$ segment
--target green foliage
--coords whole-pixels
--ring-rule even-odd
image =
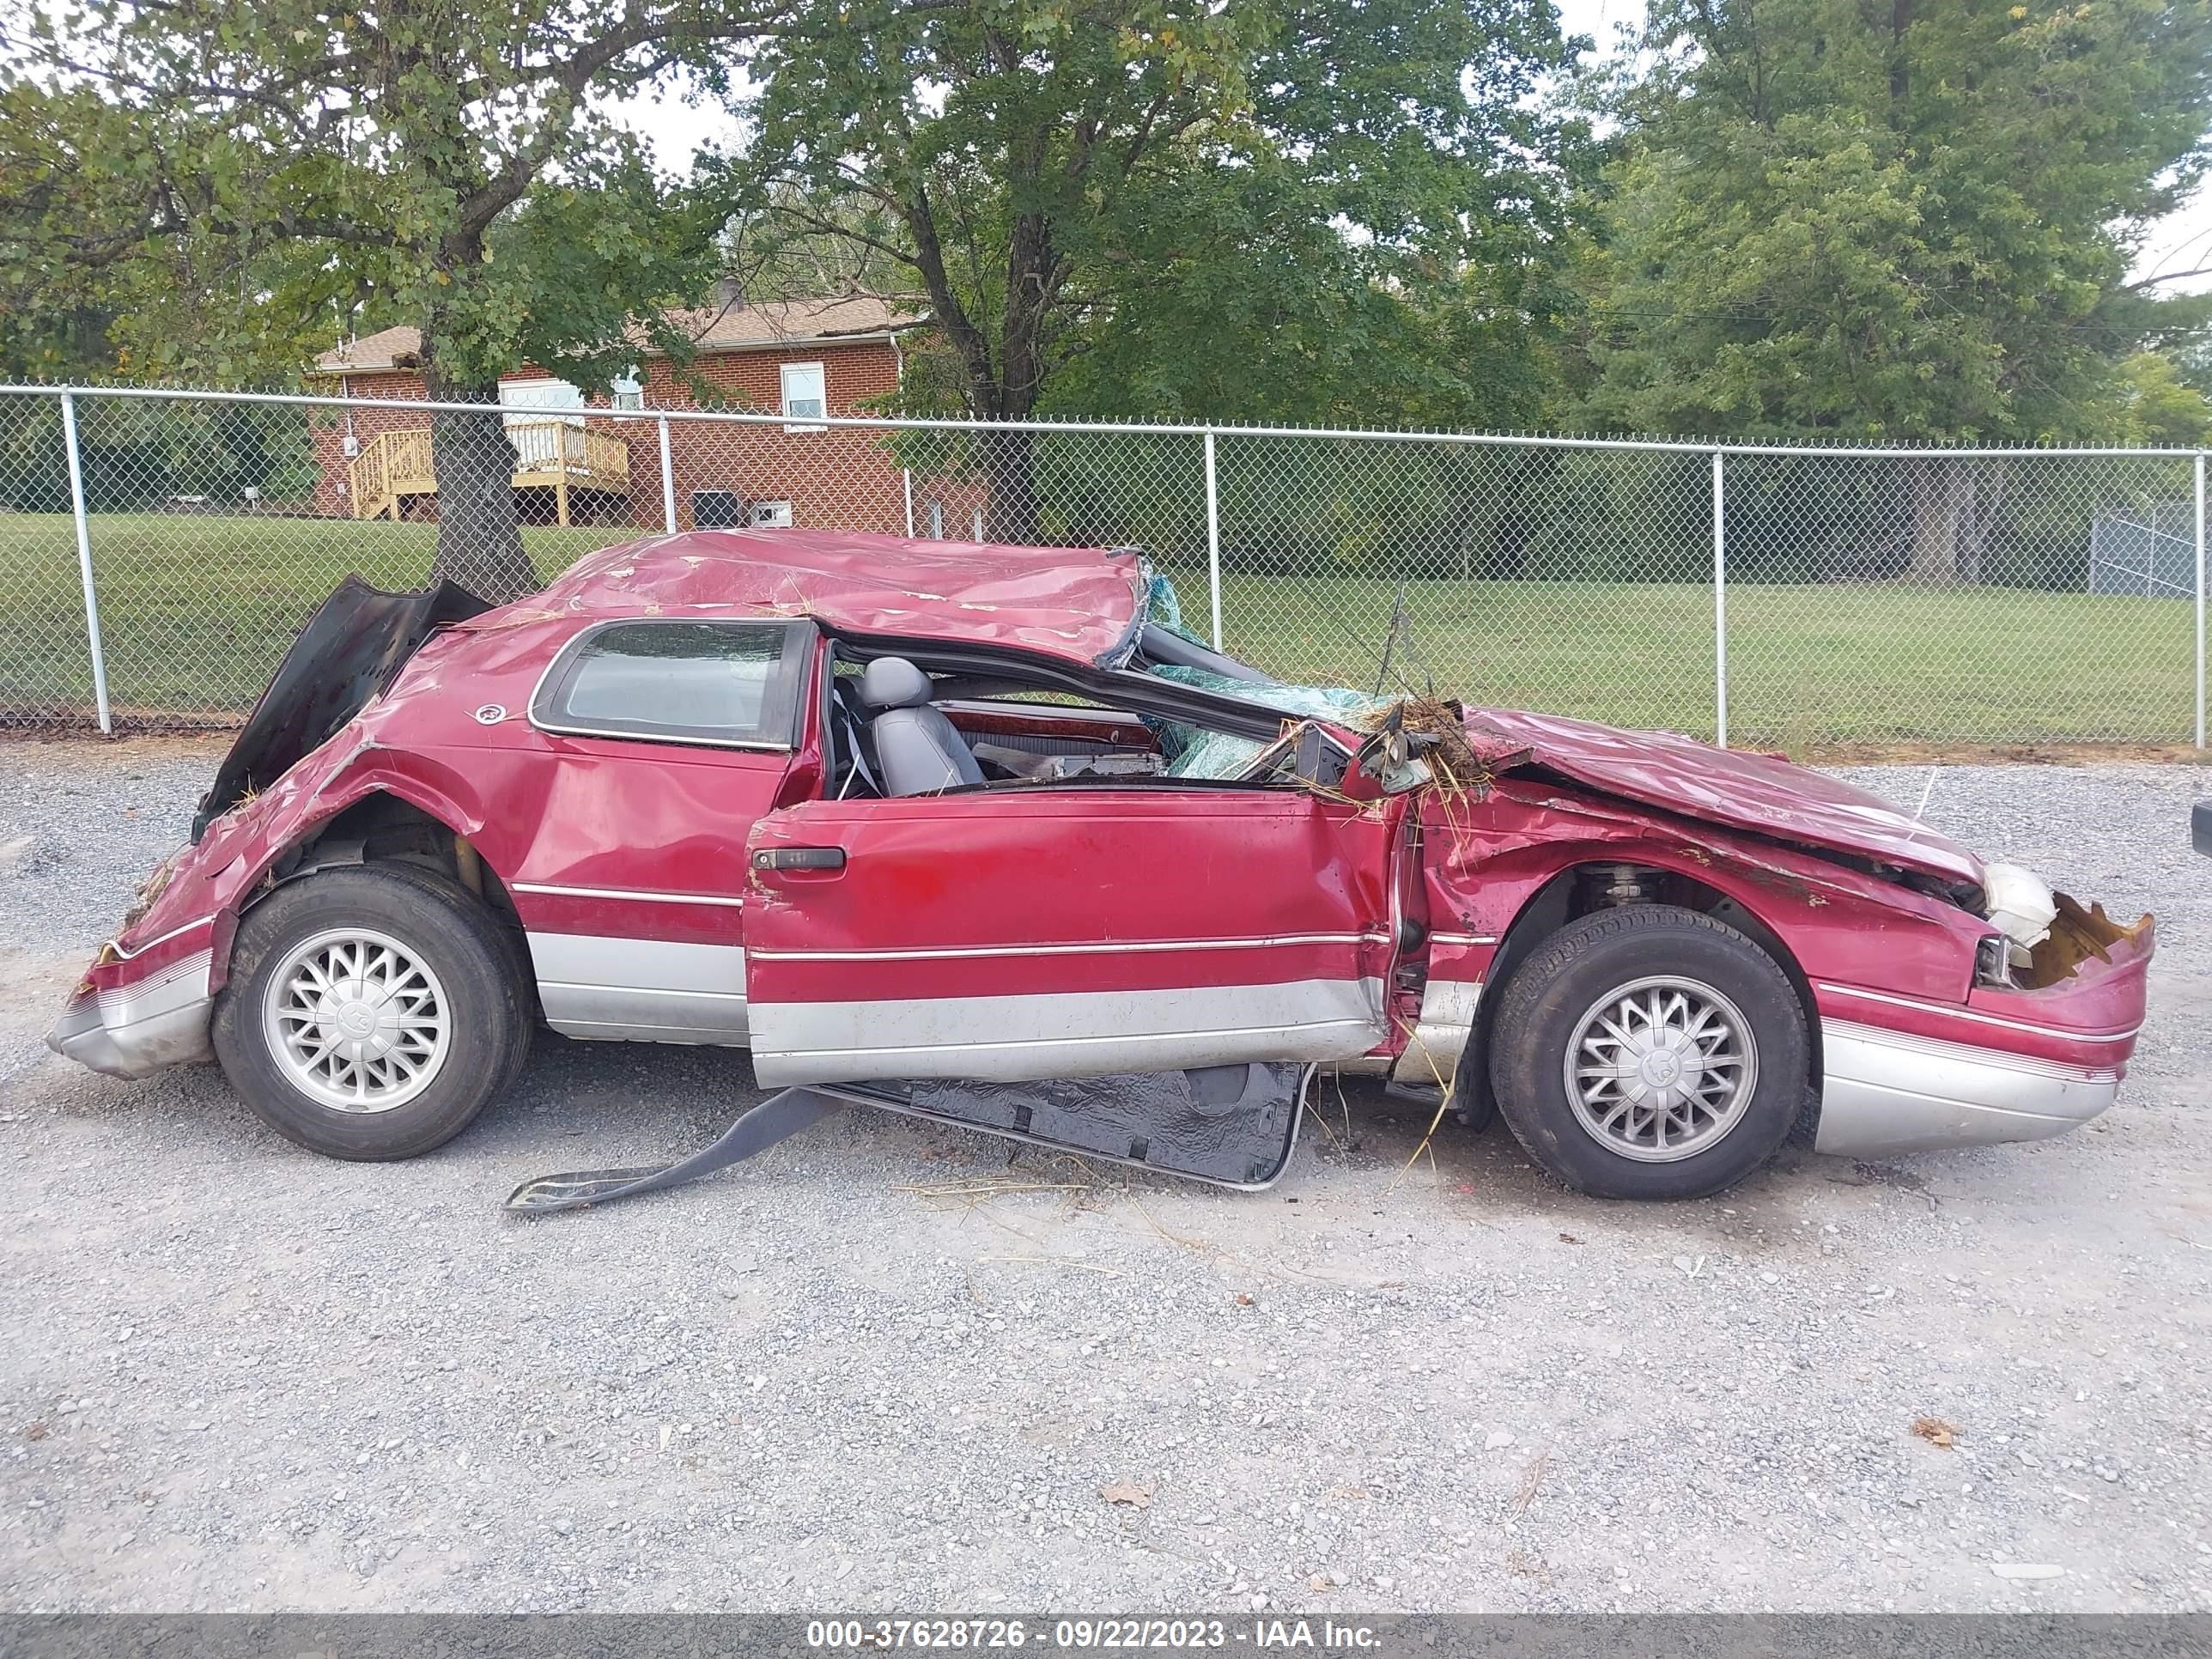
[[[166,158],[192,152],[190,125],[108,100],[89,87],[46,88],[0,76],[0,376],[12,379],[161,380],[175,378],[228,386],[291,378],[311,350],[332,337],[328,319],[274,312],[264,303],[274,272],[253,240],[194,234],[162,192]],[[153,234],[156,221],[176,229]]]
[[[764,275],[801,271],[926,297],[947,349],[915,377],[915,397],[981,413],[1395,422],[1525,419],[1536,407],[1528,342],[1562,301],[1550,274],[1583,137],[1540,95],[1566,54],[1549,0],[1380,0],[1358,7],[1276,0],[963,0],[898,20],[860,17],[835,40],[769,44],[751,68],[753,142],[714,170]]]
[[[1662,0],[1652,10],[1642,73],[1630,72],[1612,100],[1627,135],[1608,177],[1613,219],[1607,246],[1588,264],[1587,416],[1614,428],[1751,434],[1826,433],[1857,440],[2086,440],[2112,436],[2114,366],[2140,344],[2203,322],[2208,301],[2155,302],[2125,277],[2139,228],[2185,198],[2204,172],[2212,71],[2212,15],[2201,0],[2106,0],[2039,11],[1977,0],[1898,0],[1877,10],[1853,0]]]
[[[2118,416],[2119,439],[2129,445],[2212,447],[2212,399],[2185,379],[2184,368],[2171,357],[2151,351],[2131,355],[2118,366],[2122,378]]]
[[[702,292],[719,264],[714,218],[664,194],[631,141],[590,108],[590,98],[643,88],[684,56],[785,21],[774,0],[643,0],[615,11],[580,0],[389,5],[339,11],[303,0],[58,0],[47,9],[34,3],[22,61],[0,75],[0,91],[52,124],[0,136],[0,177],[21,176],[40,187],[28,203],[0,206],[0,277],[72,295],[153,341],[207,378],[227,365],[206,351],[236,331],[204,326],[218,288],[202,278],[212,250],[238,275],[237,310],[269,319],[277,349],[299,355],[301,333],[325,322],[333,340],[365,319],[418,326],[425,390],[438,400],[491,400],[501,373],[528,362],[589,385],[634,362],[641,340],[683,353],[663,311]],[[484,442],[481,426],[441,414],[432,420],[440,496],[438,574],[496,601],[536,586],[515,515],[507,446]],[[81,189],[60,178],[65,152],[86,169]]]
[[[8,119],[0,130],[0,290],[31,301],[0,339],[15,362],[58,367],[108,351],[117,371],[226,381],[295,374],[304,357],[362,324],[416,323],[425,333],[425,371],[441,392],[476,396],[524,360],[595,380],[623,366],[666,306],[695,297],[714,274],[716,222],[658,182],[626,135],[590,112],[586,98],[647,85],[682,53],[758,25],[743,9],[673,0],[611,14],[564,0],[333,10],[303,0],[264,0],[252,7],[87,0],[33,13],[26,47],[0,82]]]

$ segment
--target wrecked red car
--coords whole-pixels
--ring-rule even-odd
[[[1242,1187],[1266,1184],[1288,1163],[1313,1068],[1372,1074],[1480,1125],[1495,1110],[1544,1169],[1585,1193],[1666,1198],[1713,1193],[1757,1169],[1796,1131],[1820,1150],[1868,1156],[2060,1134],[2111,1103],[2143,1017],[2152,921],[2124,927],[2015,868],[1982,861],[1871,795],[1778,759],[1524,713],[1283,686],[1177,629],[1170,591],[1135,552],[988,546],[829,532],[704,531],[653,538],[587,556],[540,594],[491,610],[455,588],[392,596],[349,580],[305,630],[204,799],[191,843],[155,872],[125,930],[100,952],[50,1040],[63,1054],[125,1078],[215,1058],[255,1112],[301,1146],[345,1158],[422,1153],[459,1133],[515,1073],[539,1022],[564,1036],[744,1048],[760,1084],[791,1085],[718,1156],[738,1157],[830,1109],[860,1102]],[[595,1175],[540,1199],[605,1197],[624,1183]]]

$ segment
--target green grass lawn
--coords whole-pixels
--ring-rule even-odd
[[[392,591],[422,586],[434,551],[434,524],[100,513],[88,521],[111,701],[120,720],[232,720],[252,706],[304,620],[349,572]],[[82,587],[72,520],[64,516],[0,514],[0,568],[12,588],[4,643],[0,643],[0,726],[38,723],[26,711],[92,706]],[[526,528],[523,537],[541,574],[549,579],[585,553],[646,533],[633,528]]]
[[[1728,591],[1731,740],[1802,751],[1831,745],[2186,743],[2192,721],[2193,608],[2186,603],[1998,588],[1912,589],[1881,584],[1788,586],[1742,584]],[[300,623],[349,570],[389,589],[421,586],[429,567],[434,526],[103,514],[90,524],[112,700],[125,721],[234,718],[252,704]],[[1411,647],[1395,659],[1413,682],[1480,702],[1712,735],[1715,624],[1711,589],[1694,584],[1437,582],[1407,586]],[[0,568],[10,587],[0,650],[0,728],[41,723],[55,711],[89,709],[91,692],[73,528],[66,517],[0,514]],[[1224,642],[1285,678],[1373,685],[1397,587],[1384,581],[1231,575],[1224,583]],[[585,552],[641,533],[621,527],[526,530],[538,568],[549,577]],[[1201,633],[1207,619],[1205,576],[1176,573],[1188,620]]]
[[[1731,584],[1726,592],[1730,742],[1790,750],[1916,744],[2187,743],[2193,726],[2193,607],[2186,602],[1997,587],[1928,588],[1865,582],[1821,586]],[[1413,659],[1395,655],[1409,679],[1489,704],[1570,714],[1626,726],[1714,735],[1716,656],[1713,592],[1703,584],[1409,582],[1405,597]],[[1224,644],[1288,678],[1344,679],[1373,688],[1397,588],[1380,580],[1234,578],[1224,581]]]

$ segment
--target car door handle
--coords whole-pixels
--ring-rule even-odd
[[[754,851],[751,860],[755,871],[833,871],[844,869],[848,861],[845,849],[836,847],[788,847]]]

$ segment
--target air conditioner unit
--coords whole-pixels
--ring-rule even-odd
[[[750,524],[755,527],[791,527],[793,523],[792,503],[788,501],[754,501],[750,509]]]
[[[744,502],[736,492],[726,489],[696,489],[691,492],[692,517],[695,526],[702,529],[738,527],[744,523]]]

